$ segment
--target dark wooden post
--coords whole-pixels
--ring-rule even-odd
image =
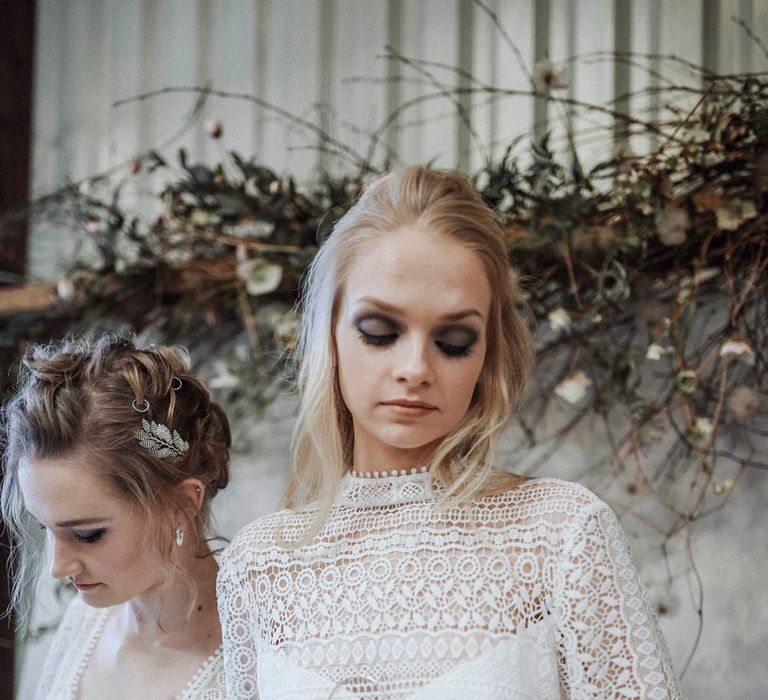
[[[28,198],[31,124],[32,76],[35,16],[36,4],[34,0],[0,0],[0,286],[21,284],[26,266],[27,230],[26,217],[21,214]],[[0,622],[0,697],[11,698],[14,692],[14,636],[13,621],[5,617]],[[4,531],[0,536],[0,610],[6,610],[9,602],[9,582],[7,574],[8,543]],[[0,346],[0,398],[4,398],[9,384],[8,364],[17,349]]]

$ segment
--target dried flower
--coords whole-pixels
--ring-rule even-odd
[[[718,268],[704,268],[695,272],[691,280],[692,284],[700,284],[715,278],[721,275],[721,270]]]
[[[551,328],[556,331],[570,331],[572,324],[572,319],[569,313],[562,307],[558,307],[548,313],[548,318]]]
[[[490,183],[490,175],[487,170],[483,170],[476,176],[475,183],[475,188],[480,192],[484,191],[488,187]]]
[[[712,484],[712,490],[715,495],[723,495],[727,493],[732,490],[734,485],[734,480],[728,479],[721,482],[716,482]]]
[[[754,203],[748,200],[734,199],[716,210],[717,220],[718,227],[722,230],[727,231],[735,231],[746,221],[755,218],[758,214]]]
[[[221,217],[218,213],[203,209],[195,209],[190,216],[190,222],[194,225],[203,227],[210,226],[215,226],[221,223]]]
[[[222,232],[230,236],[240,238],[263,239],[270,237],[276,228],[273,222],[261,219],[244,219],[236,224],[224,226]]]
[[[754,365],[755,359],[754,353],[750,344],[743,340],[737,340],[731,339],[723,343],[719,353],[721,357],[733,357],[741,360],[748,365]]]
[[[532,78],[534,87],[537,92],[545,93],[554,89],[563,89],[568,87],[565,71],[556,69],[554,65],[550,62],[539,62],[534,65]]]
[[[73,279],[69,277],[62,277],[57,284],[57,296],[63,301],[71,301],[76,295],[76,287]]]
[[[222,136],[223,132],[223,128],[222,124],[219,120],[215,119],[210,119],[206,124],[206,129],[209,135],[214,139],[218,139]]]
[[[240,262],[237,266],[237,276],[244,281],[248,293],[253,296],[257,296],[267,294],[275,290],[280,284],[282,280],[283,270],[282,266],[268,261],[261,258],[256,258]]]
[[[239,379],[222,360],[217,360],[214,364],[215,374],[209,379],[208,384],[211,389],[228,389],[237,387],[239,384]]]
[[[657,234],[662,243],[669,246],[675,246],[680,245],[686,241],[686,231],[689,225],[689,219],[687,211],[680,207],[672,206],[668,206],[661,212],[657,218]]]
[[[496,207],[499,212],[506,213],[510,211],[514,204],[514,198],[512,194],[506,189],[503,196],[501,200]]]
[[[761,403],[759,395],[751,388],[746,386],[739,386],[732,391],[728,401],[728,407],[733,416],[739,420],[745,420],[754,414],[759,410]]]
[[[689,433],[689,438],[692,443],[698,446],[703,446],[708,442],[713,432],[713,425],[710,419],[705,417],[698,417]]]
[[[683,393],[687,395],[691,395],[695,393],[698,385],[698,380],[696,372],[692,370],[682,370],[677,374],[676,381],[678,389]]]
[[[669,351],[661,345],[653,343],[648,346],[646,354],[646,359],[654,361],[658,361]]]
[[[289,350],[294,347],[297,340],[301,322],[301,318],[296,312],[292,310],[283,315],[275,324],[274,331],[276,339]]]
[[[578,404],[586,395],[586,393],[592,382],[582,370],[576,370],[563,379],[555,388],[555,394],[570,404]]]

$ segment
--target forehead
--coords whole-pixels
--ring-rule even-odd
[[[129,510],[128,504],[116,496],[93,466],[76,457],[39,459],[22,459],[19,463],[19,481],[26,509],[41,521],[48,523],[82,519],[99,516],[113,515],[118,511]]]
[[[487,317],[491,296],[491,290],[486,269],[479,254],[457,239],[420,227],[405,227],[392,232],[380,235],[364,244],[355,255],[346,272],[344,284],[344,301],[351,302],[367,295],[407,309],[426,308],[438,313],[449,313],[458,309],[477,308]]]

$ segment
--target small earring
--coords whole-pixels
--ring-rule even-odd
[[[182,546],[184,541],[184,530],[180,528],[176,528],[175,533],[175,539],[176,543],[178,546]]]

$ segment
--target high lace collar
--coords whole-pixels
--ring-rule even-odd
[[[436,498],[445,488],[438,480],[431,480],[428,472],[419,472],[375,477],[363,476],[348,472],[343,478],[334,505],[352,508],[395,505],[425,501]]]

